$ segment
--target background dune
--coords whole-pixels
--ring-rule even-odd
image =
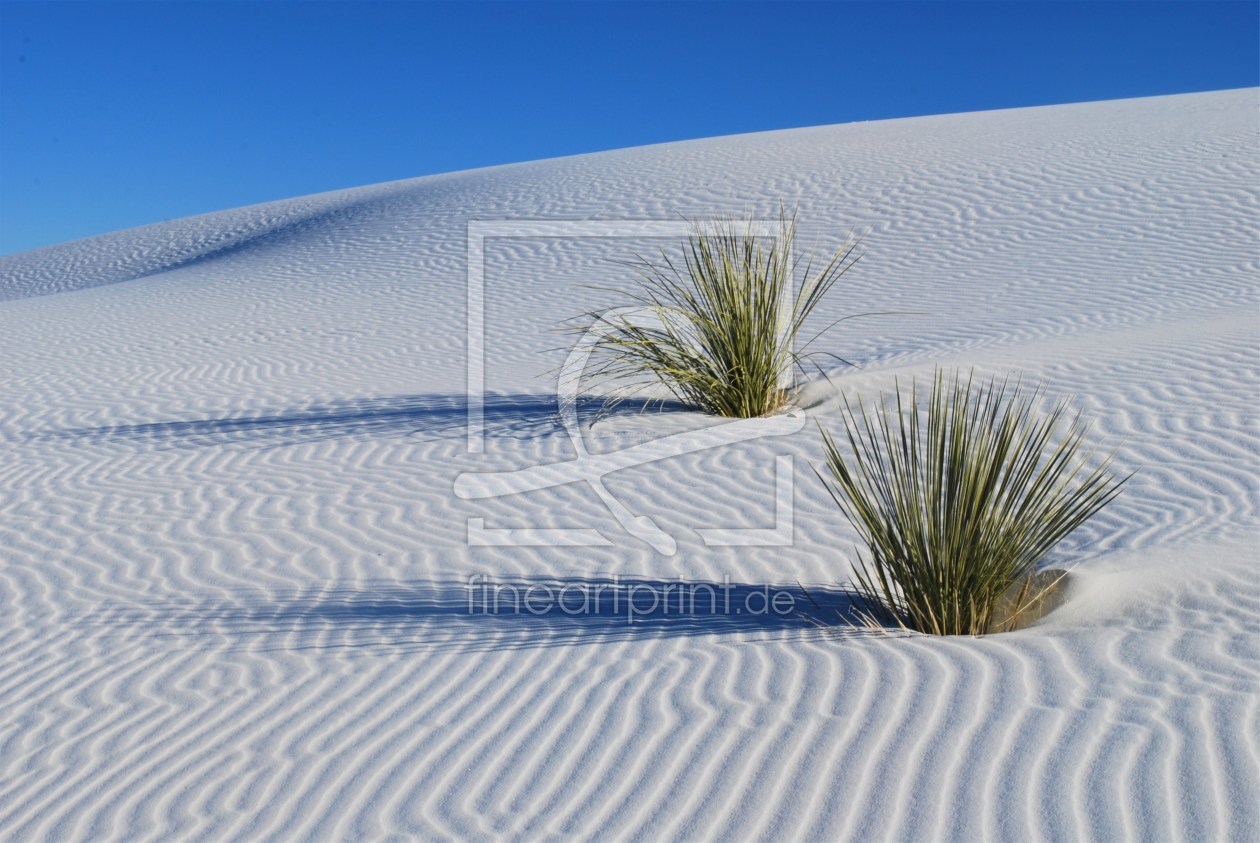
[[[0,258],[0,838],[10,839],[486,837],[863,839],[1253,840],[1260,836],[1260,248],[1260,141],[1256,89],[822,127],[654,146],[398,182],[205,215]],[[458,475],[572,460],[574,447],[556,420],[554,370],[565,358],[559,323],[604,303],[587,285],[635,283],[618,261],[671,244],[637,238],[497,238],[486,241],[486,453],[470,454],[465,440],[467,224],[507,219],[632,220],[776,213],[799,205],[800,241],[826,252],[861,230],[866,255],[822,308],[817,325],[856,312],[905,309],[926,315],[844,321],[822,345],[861,367],[831,373],[843,393],[866,398],[939,365],[1026,374],[1094,416],[1093,440],[1135,476],[1119,499],[1052,553],[1051,564],[1076,566],[1069,603],[1025,631],[980,639],[877,636],[817,624],[841,609],[855,537],[807,466],[823,459],[815,428],[680,456],[610,473],[607,490],[678,540],[670,557],[625,533],[585,483],[502,498],[464,501],[453,493]],[[464,585],[472,574],[529,583],[732,581],[743,591],[807,588],[821,599],[793,616],[656,615],[637,625],[555,611],[520,617],[466,612]],[[707,547],[697,529],[771,526],[775,456],[794,458],[794,533],[791,547]],[[582,430],[593,454],[713,423],[679,411],[617,414]],[[494,527],[598,529],[606,543],[587,547],[469,547],[469,519]],[[833,426],[836,397],[823,390],[807,415]]]

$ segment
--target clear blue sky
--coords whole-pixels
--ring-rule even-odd
[[[490,165],[683,139],[860,120],[1245,87],[1260,85],[1260,23],[1257,2],[1067,2],[619,3],[19,2],[0,0],[0,255],[160,220],[327,190]]]

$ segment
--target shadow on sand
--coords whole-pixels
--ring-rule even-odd
[[[348,437],[372,438],[419,435],[433,438],[462,437],[467,432],[469,406],[467,396],[434,394],[369,398],[315,404],[267,412],[217,418],[166,421],[44,431],[27,435],[30,440],[59,440],[85,444],[123,443],[153,447],[198,447],[236,443],[268,447]],[[507,393],[486,395],[483,404],[484,431],[487,437],[523,438],[553,434],[562,430],[554,394]],[[578,409],[582,424],[588,424],[600,414],[601,400],[592,398],[580,401]],[[653,411],[683,411],[684,407],[676,402],[652,402]],[[611,412],[622,414],[640,412],[640,405],[625,405]]]
[[[815,586],[617,578],[499,578],[478,576],[468,581],[361,584],[286,592],[236,591],[215,600],[103,606],[75,622],[97,633],[178,638],[194,648],[226,646],[256,651],[336,650],[399,651],[524,649],[689,636],[752,634],[755,641],[787,633],[793,637],[855,631],[856,608],[846,591]]]

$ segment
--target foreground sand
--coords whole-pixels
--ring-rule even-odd
[[[0,259],[0,839],[497,837],[862,839],[1253,840],[1260,836],[1260,322],[1258,314],[1256,90],[837,126],[673,144],[400,182],[203,216]],[[803,240],[834,249],[850,229],[866,228],[865,256],[819,319],[872,310],[920,310],[926,315],[844,322],[824,345],[862,367],[832,374],[845,395],[865,397],[941,364],[1037,378],[1096,417],[1094,436],[1134,478],[1123,496],[1054,553],[1053,564],[1076,566],[1069,603],[1028,630],[977,640],[859,635],[816,625],[837,605],[855,540],[807,466],[822,455],[814,426],[622,469],[605,478],[609,494],[678,542],[670,556],[629,535],[584,482],[489,500],[455,495],[459,475],[572,460],[574,445],[555,419],[556,322],[602,303],[584,284],[630,284],[619,260],[663,242],[614,236],[485,239],[485,453],[470,454],[465,425],[468,224],[482,220],[674,220],[718,213],[771,215],[799,203]],[[609,580],[735,582],[737,598],[806,584],[823,606],[785,615],[622,616],[467,612],[471,577],[587,587]],[[794,530],[790,547],[712,547],[696,530],[771,526],[775,457],[793,457]],[[710,424],[687,413],[609,418],[583,434],[593,454]],[[603,546],[469,547],[470,519],[484,527],[600,530]],[[836,397],[817,389],[806,414],[834,425]]]

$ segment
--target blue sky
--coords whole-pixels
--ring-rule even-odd
[[[1260,83],[1260,4],[1254,2],[1061,2],[621,3],[19,2],[0,0],[0,255],[127,227],[302,194],[469,168],[690,138],[884,118],[1256,86]]]

